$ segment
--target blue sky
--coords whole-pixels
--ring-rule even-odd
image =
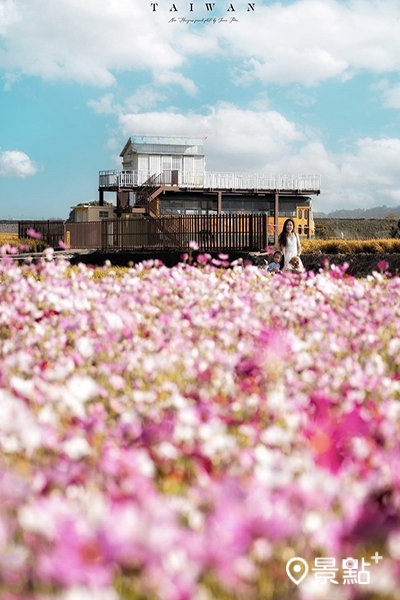
[[[246,171],[270,173],[321,174],[321,195],[314,200],[314,210],[327,212],[342,208],[368,208],[379,205],[400,206],[400,0],[303,0],[291,2],[255,2],[255,11],[248,11],[247,2],[232,1],[235,11],[227,11],[231,2],[214,0],[213,15],[225,21],[209,22],[204,2],[193,0],[193,12],[186,1],[159,0],[156,13],[148,0],[29,0],[0,0],[0,219],[67,218],[71,205],[98,199],[98,171],[120,168],[119,154],[130,135],[204,135],[207,171]]]

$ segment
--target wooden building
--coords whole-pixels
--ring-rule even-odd
[[[76,206],[72,207],[73,215],[72,220],[75,222],[92,222],[99,221],[103,219],[107,219],[114,218],[114,211],[113,207],[108,205],[104,206],[105,205],[100,206],[88,204],[81,204]]]
[[[114,192],[116,196],[115,216],[120,217],[141,214],[154,219],[170,215],[175,217],[182,215],[265,214],[268,218],[268,230],[275,244],[284,219],[291,217],[295,221],[296,229],[301,237],[314,237],[314,227],[311,196],[320,194],[320,176],[316,174],[307,175],[224,172],[208,172],[205,167],[204,139],[188,136],[156,136],[143,135],[129,137],[121,153],[122,170],[100,171],[99,176],[99,205],[103,206],[105,192]]]

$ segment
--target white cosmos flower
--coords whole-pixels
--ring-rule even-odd
[[[97,395],[99,389],[97,384],[92,378],[88,376],[74,375],[67,381],[66,385],[59,388],[59,399],[64,405],[65,409],[70,410],[76,416],[83,417],[85,413],[84,404]]]
[[[74,437],[63,442],[62,448],[69,458],[73,460],[79,460],[85,456],[89,455],[91,453],[91,449],[89,444],[85,438],[81,437]]]
[[[4,390],[0,390],[1,419],[0,420],[0,445],[4,451],[9,452],[26,451],[29,455],[41,445],[42,437],[41,429],[36,420],[33,414],[27,407],[24,402]]]

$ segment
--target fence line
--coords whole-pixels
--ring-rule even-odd
[[[156,218],[140,215],[125,219],[106,219],[97,222],[77,223],[66,223],[64,239],[69,243],[71,248],[113,250],[171,250],[188,251],[190,242],[195,241],[201,251],[222,251],[243,250],[252,251],[267,247],[268,243],[268,218],[266,214],[225,214],[223,215],[164,215]]]
[[[42,239],[49,245],[56,248],[61,240],[70,245],[71,249],[131,250],[137,251],[146,250],[171,250],[188,251],[190,241],[195,241],[201,251],[224,251],[241,250],[252,251],[267,247],[269,230],[271,239],[271,225],[268,230],[268,216],[264,214],[225,214],[221,215],[162,215],[158,217],[135,215],[130,218],[108,219],[92,222],[66,222],[51,220],[18,221],[18,237],[25,238],[30,228],[42,234]]]
[[[19,239],[28,238],[28,230],[32,229],[41,234],[41,238],[45,243],[54,248],[58,248],[60,240],[64,240],[64,221],[60,220],[24,220],[22,221],[18,221],[18,235]]]
[[[102,221],[96,221],[94,222],[69,222],[65,223],[64,241],[73,249],[92,249],[94,250],[102,248]]]

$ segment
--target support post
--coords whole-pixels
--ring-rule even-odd
[[[222,212],[222,191],[218,191],[217,194],[217,213],[219,216]]]
[[[262,248],[264,249],[268,249],[268,214],[263,214],[262,225]]]
[[[99,206],[104,206],[104,191],[103,189],[99,189]]]
[[[118,189],[116,196],[116,212],[118,217],[121,217],[122,210],[121,195],[119,190]]]
[[[279,233],[278,229],[279,211],[279,192],[277,191],[275,192],[274,213],[274,245],[278,247],[278,239]]]
[[[253,246],[254,242],[253,237],[253,224],[254,226],[253,218],[254,218],[252,214],[244,215],[247,219],[248,225],[248,231],[249,237],[248,242],[249,250],[256,250]]]

